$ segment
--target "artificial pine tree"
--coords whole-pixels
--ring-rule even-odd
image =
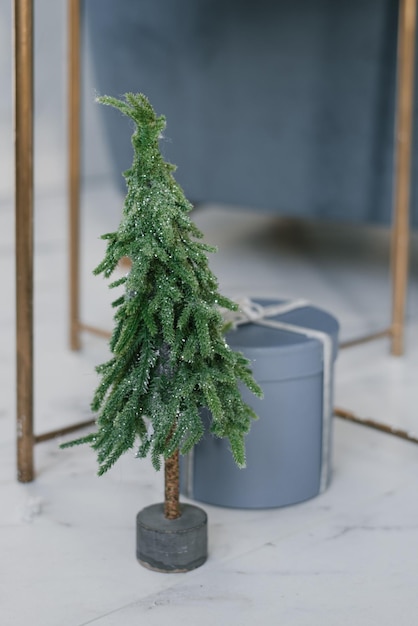
[[[145,457],[149,452],[156,471],[165,460],[165,518],[174,520],[182,514],[179,504],[179,451],[186,455],[204,434],[200,411],[202,407],[208,407],[212,415],[211,431],[215,436],[228,438],[234,459],[241,468],[245,465],[244,437],[255,414],[242,400],[238,386],[240,380],[258,396],[262,392],[254,380],[247,359],[230,349],[223,338],[225,330],[220,308],[236,309],[236,305],[218,292],[217,280],[209,268],[207,254],[215,249],[200,241],[202,234],[187,215],[192,208],[173,176],[174,166],[164,161],[159,148],[159,141],[165,126],[165,117],[156,115],[145,95],[126,94],[124,101],[107,96],[97,99],[103,104],[113,106],[133,120],[135,128],[132,138],[134,154],[132,167],[124,173],[128,190],[119,227],[116,232],[103,235],[108,244],[105,257],[93,273],[109,278],[123,257],[131,259],[129,274],[109,284],[113,288],[123,285],[125,292],[112,303],[115,308],[115,325],[110,343],[113,358],[96,368],[102,379],[92,400],[92,410],[97,413],[97,431],[66,445],[88,443],[98,454],[99,474],[106,472],[123,453],[137,446],[137,457]]]

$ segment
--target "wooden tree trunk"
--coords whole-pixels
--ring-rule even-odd
[[[164,469],[165,477],[165,491],[164,514],[167,519],[176,519],[181,516],[179,498],[179,451],[177,450],[172,456],[165,460],[165,465]]]

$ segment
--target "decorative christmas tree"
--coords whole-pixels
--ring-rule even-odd
[[[145,457],[149,452],[156,471],[165,460],[165,519],[174,520],[182,514],[179,499],[179,453],[187,454],[204,434],[200,411],[207,406],[212,414],[211,431],[215,436],[229,439],[232,454],[239,467],[245,466],[244,438],[255,415],[252,409],[242,401],[238,385],[239,380],[259,396],[262,392],[253,379],[249,363],[241,354],[230,349],[224,338],[225,325],[219,308],[236,309],[236,305],[218,292],[217,280],[209,268],[207,254],[216,250],[200,241],[203,235],[187,215],[192,208],[173,176],[174,166],[164,161],[158,146],[165,126],[165,117],[156,115],[145,95],[125,94],[125,101],[106,96],[98,99],[101,103],[115,107],[134,121],[135,129],[132,138],[134,155],[132,167],[124,173],[128,189],[120,224],[116,232],[103,235],[108,244],[105,257],[93,273],[109,278],[123,257],[130,258],[131,268],[128,274],[110,284],[111,289],[124,285],[124,293],[112,303],[116,309],[114,330],[110,341],[111,359],[96,368],[102,379],[92,400],[92,410],[98,414],[96,431],[65,446],[87,443],[98,453],[99,474],[106,472],[123,453],[137,446],[136,456]]]

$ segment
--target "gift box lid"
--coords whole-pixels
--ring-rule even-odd
[[[323,369],[323,346],[320,339],[309,337],[305,335],[285,330],[268,327],[255,323],[248,323],[239,326],[227,333],[226,340],[232,349],[242,352],[250,360],[255,379],[259,382],[287,380],[321,373]],[[314,306],[304,306],[274,317],[269,317],[268,320],[275,320],[303,328],[311,329],[323,332],[331,337],[333,348],[333,362],[337,356],[339,324],[334,316]],[[253,301],[264,306],[275,304],[283,304],[284,301],[257,298]]]

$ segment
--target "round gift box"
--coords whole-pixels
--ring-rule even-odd
[[[329,423],[324,446],[323,388],[324,380],[324,349],[320,339],[281,329],[269,328],[250,322],[228,333],[227,340],[232,349],[241,351],[251,362],[254,377],[263,389],[264,399],[255,398],[246,388],[242,389],[243,398],[258,413],[259,419],[254,421],[246,440],[247,468],[239,469],[234,463],[227,440],[216,438],[210,434],[210,411],[203,410],[202,415],[206,428],[205,436],[190,454],[181,458],[181,490],[184,495],[210,504],[242,508],[264,508],[285,506],[309,499],[319,494],[324,485],[321,476],[326,466],[325,486],[329,484],[331,461],[331,428]],[[329,375],[330,392],[332,401],[333,368],[338,348],[338,322],[332,315],[313,306],[304,306],[271,319],[296,326],[320,331],[331,337],[333,350]],[[275,301],[257,301],[265,306]]]

